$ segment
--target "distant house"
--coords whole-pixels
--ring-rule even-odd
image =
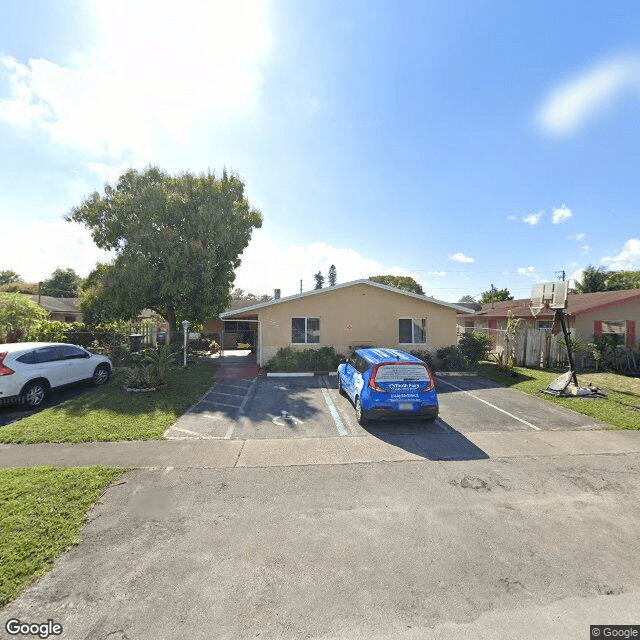
[[[565,312],[569,329],[586,341],[591,341],[597,336],[609,335],[619,344],[634,346],[638,343],[636,330],[640,321],[640,289],[580,294],[569,294]],[[552,329],[554,314],[553,310],[544,309],[535,317],[531,311],[531,299],[521,299],[484,304],[479,312],[458,314],[458,324],[459,332],[470,332],[475,330],[488,331],[505,329],[508,312],[512,312],[514,318],[521,318],[520,327],[534,329]]]
[[[37,303],[49,312],[51,320],[55,320],[68,323],[78,322],[82,322],[82,313],[79,308],[78,303],[78,298],[60,298],[41,295],[28,295],[29,298]]]
[[[283,347],[301,349],[331,346],[338,352],[346,354],[356,346],[396,347],[405,350],[434,351],[438,348],[456,344],[456,314],[469,309],[367,280],[358,280],[324,288],[226,311],[220,314],[225,336],[228,332],[241,335],[244,342],[251,340],[256,349],[258,364],[263,365]]]

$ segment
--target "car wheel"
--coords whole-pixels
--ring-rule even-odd
[[[368,422],[365,411],[362,408],[359,395],[355,401],[355,405],[356,417],[357,421],[361,426],[365,426]]]
[[[47,396],[48,391],[48,387],[45,382],[36,381],[28,384],[23,390],[22,397],[26,405],[31,408],[36,408],[43,404]]]
[[[341,383],[341,379],[339,374],[338,377],[338,388],[339,394],[346,397],[347,394],[346,393]]]
[[[92,377],[93,383],[97,386],[102,385],[109,381],[111,372],[109,366],[105,364],[100,364],[95,369]]]

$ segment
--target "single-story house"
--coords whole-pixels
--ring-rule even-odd
[[[82,322],[82,313],[78,306],[79,298],[60,298],[42,295],[28,295],[29,298],[37,303],[42,307],[49,312],[51,320],[55,320],[68,323],[78,322]]]
[[[640,289],[578,294],[568,293],[565,313],[568,329],[585,341],[590,342],[596,337],[610,335],[620,344],[636,347],[637,341],[636,329],[640,323]],[[505,330],[509,310],[515,318],[520,318],[520,328],[552,330],[555,311],[543,308],[537,316],[531,312],[531,299],[520,299],[484,304],[481,310],[473,313],[462,313],[458,315],[459,332]]]
[[[252,331],[258,363],[261,367],[283,347],[300,349],[330,346],[340,353],[347,354],[356,346],[380,346],[433,352],[439,348],[456,344],[456,314],[469,310],[463,307],[367,280],[362,279],[285,297],[279,297],[243,308],[227,310],[219,315],[225,326],[223,330]]]

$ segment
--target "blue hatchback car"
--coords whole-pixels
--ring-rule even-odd
[[[338,368],[338,388],[341,394],[350,398],[355,407],[357,420],[363,426],[368,420],[389,417],[418,418],[433,421],[438,417],[439,408],[434,377],[428,365],[418,358],[401,350],[376,348],[362,348],[354,351],[345,362],[341,363]]]

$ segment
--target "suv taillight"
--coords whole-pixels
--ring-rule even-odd
[[[427,365],[426,367],[429,378],[429,384],[425,387],[423,387],[422,391],[429,391],[435,388],[435,380],[431,370]]]
[[[373,369],[369,379],[368,386],[373,390],[380,392],[387,392],[387,390],[377,385],[375,380],[376,376],[381,364],[377,364],[379,365],[375,365]]]
[[[4,353],[0,353],[0,376],[6,375],[10,375],[14,373],[14,371],[8,367],[3,364],[4,359],[6,356],[8,352],[2,352]]]

